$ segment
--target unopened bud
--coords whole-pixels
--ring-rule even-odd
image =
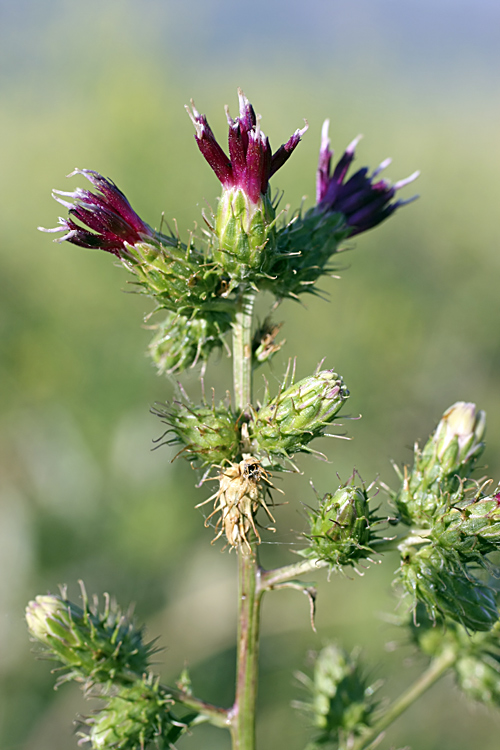
[[[282,392],[258,411],[255,418],[249,425],[249,432],[257,451],[264,454],[272,459],[289,458],[296,452],[308,450],[307,446],[314,438],[323,434],[326,426],[332,422],[349,396],[349,392],[343,382],[342,377],[332,370],[323,370],[294,384]]]

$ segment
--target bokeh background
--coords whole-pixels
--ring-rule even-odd
[[[311,127],[292,159],[273,181],[292,205],[312,202],[321,123],[330,116],[332,141],[338,153],[359,131],[366,136],[358,148],[358,164],[374,166],[391,154],[390,178],[399,179],[420,168],[420,200],[351,245],[339,280],[324,280],[329,302],[310,298],[305,307],[286,302],[277,312],[287,343],[266,376],[276,384],[289,358],[296,355],[299,376],[309,374],[321,359],[342,373],[351,391],[350,414],[364,418],[346,424],[353,441],[322,441],[332,463],[302,459],[303,475],[285,480],[287,505],[276,509],[280,530],[261,547],[265,566],[287,563],[303,522],[301,503],[315,502],[308,480],[323,494],[356,468],[366,481],[395,479],[389,461],[409,462],[414,439],[425,439],[445,408],[456,400],[472,400],[488,411],[489,427],[485,462],[495,480],[500,479],[500,373],[499,120],[500,6],[496,0],[310,0],[307,6],[297,0],[85,0],[1,0],[0,5],[0,471],[0,746],[5,750],[68,750],[78,745],[71,719],[89,710],[72,685],[53,693],[48,664],[34,660],[23,620],[24,603],[64,582],[76,599],[80,577],[91,592],[111,591],[124,606],[135,600],[137,616],[164,648],[157,668],[172,681],[186,662],[199,695],[228,706],[232,699],[235,627],[235,557],[210,546],[211,535],[194,505],[202,499],[193,470],[168,449],[150,450],[163,428],[148,408],[173,396],[175,383],[158,377],[144,354],[151,333],[142,324],[148,300],[125,293],[126,277],[106,254],[53,243],[35,227],[54,226],[60,210],[50,197],[50,188],[73,189],[79,182],[64,178],[75,166],[95,169],[116,181],[145,221],[158,226],[163,212],[185,232],[218,195],[218,183],[198,153],[183,105],[192,97],[222,139],[226,130],[223,104],[237,112],[236,88],[240,85],[263,116],[262,125],[276,149],[307,118]],[[359,643],[375,676],[386,678],[385,694],[397,695],[423,667],[391,621],[395,604],[389,581],[398,561],[389,556],[362,577],[319,577],[317,636],[309,629],[307,603],[294,592],[276,592],[264,604],[259,747],[301,750],[309,733],[289,702],[303,697],[292,672],[307,668],[307,654],[333,638],[350,648]],[[413,750],[497,750],[499,716],[466,703],[446,679],[398,721],[380,747],[412,746]],[[202,728],[178,744],[190,750],[230,747],[220,730]],[[214,361],[207,378],[221,396],[230,381],[230,363],[224,355]],[[200,393],[196,373],[183,379],[193,397]]]

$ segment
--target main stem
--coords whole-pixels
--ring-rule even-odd
[[[260,571],[255,543],[251,543],[251,550],[242,544],[238,549],[239,582],[238,599],[238,631],[236,693],[235,702],[230,715],[233,750],[255,750],[255,725],[258,667],[258,649],[260,602],[261,596],[259,589]],[[245,287],[241,291],[233,329],[233,366],[235,405],[237,412],[246,412],[251,402],[252,392],[252,356],[251,345],[254,293]]]

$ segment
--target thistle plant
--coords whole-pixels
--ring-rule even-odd
[[[64,592],[39,596],[28,605],[26,616],[30,635],[59,667],[59,682],[78,682],[86,695],[101,700],[101,706],[80,725],[81,741],[98,750],[164,750],[205,721],[230,732],[234,750],[255,750],[260,608],[264,595],[285,586],[308,594],[314,615],[315,591],[300,578],[325,568],[330,575],[386,559],[394,569],[393,554],[400,558],[393,589],[406,636],[428,661],[428,666],[409,688],[392,702],[383,699],[380,684],[358,650],[349,653],[333,640],[318,651],[310,675],[297,675],[310,698],[295,703],[312,725],[309,749],[368,750],[383,740],[385,729],[445,673],[454,673],[458,687],[474,701],[500,705],[500,624],[492,555],[500,549],[500,492],[487,477],[474,474],[484,446],[485,414],[470,403],[459,402],[447,409],[422,449],[416,443],[413,466],[396,467],[396,487],[364,483],[354,470],[347,482],[337,479],[334,456],[328,492],[303,499],[307,528],[299,534],[298,556],[282,567],[266,571],[259,562],[259,544],[280,525],[276,480],[281,472],[298,473],[301,452],[317,454],[316,439],[333,432],[349,398],[348,386],[329,361],[314,368],[309,376],[298,381],[290,363],[276,388],[267,387],[261,403],[252,395],[253,373],[272,359],[283,345],[276,340],[282,324],[269,317],[261,325],[255,320],[254,301],[263,291],[274,296],[273,312],[283,299],[318,293],[318,280],[335,269],[335,257],[348,239],[378,226],[409,201],[394,196],[418,175],[392,183],[378,175],[391,163],[387,158],[373,172],[364,167],[349,175],[359,137],[351,143],[334,165],[326,120],[321,135],[315,206],[280,212],[269,182],[290,158],[307,131],[307,122],[274,151],[249,100],[239,91],[239,115],[233,119],[227,110],[228,152],[220,146],[205,117],[192,104],[187,110],[195,129],[195,142],[223,189],[214,215],[204,215],[207,230],[200,235],[160,232],[141,220],[114,182],[91,170],[76,170],[69,176],[86,178],[91,186],[53,194],[68,213],[51,232],[63,234],[56,241],[111,253],[131,276],[136,290],[154,301],[146,317],[155,334],[148,350],[156,369],[168,377],[197,367],[203,377],[214,350],[223,347],[232,354],[234,392],[192,402],[179,384],[179,398],[153,409],[167,427],[160,441],[175,456],[186,458],[199,472],[200,501],[206,525],[216,529],[209,541],[227,550],[228,566],[237,560],[239,581],[236,686],[233,706],[221,708],[197,696],[186,672],[175,685],[163,685],[152,668],[153,644],[146,643],[143,630],[109,598],[90,603],[82,585],[82,605],[71,603]],[[215,481],[215,491],[207,490],[209,480]],[[384,512],[384,492],[390,503]]]

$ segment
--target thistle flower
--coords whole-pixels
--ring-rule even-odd
[[[397,191],[415,180],[420,175],[418,171],[392,185],[384,179],[375,181],[376,176],[391,163],[390,159],[385,159],[370,176],[368,168],[362,168],[345,182],[346,175],[355,155],[355,149],[361,137],[359,136],[351,142],[331,173],[332,152],[330,148],[330,140],[328,136],[329,120],[323,123],[317,178],[316,200],[318,209],[330,212],[337,212],[344,215],[346,223],[351,229],[350,237],[376,226],[390,216],[397,208],[413,201],[417,196],[408,199],[391,202]]]
[[[229,130],[228,138],[229,158],[215,138],[205,116],[198,112],[193,102],[186,108],[196,130],[195,138],[201,152],[222,184],[223,192],[219,203],[214,229],[219,246],[214,252],[214,258],[233,278],[240,279],[248,277],[251,271],[264,274],[275,251],[275,212],[270,199],[268,190],[269,180],[288,159],[300,141],[308,126],[297,130],[273,155],[268,139],[260,129],[260,119],[243,93],[239,90],[239,116],[234,121],[225,107]]]
[[[111,253],[120,258],[128,255],[126,244],[133,245],[154,237],[154,232],[135,212],[125,196],[112,181],[104,177],[95,171],[75,169],[68,177],[81,174],[91,182],[96,192],[79,188],[72,192],[53,190],[53,197],[62,205],[69,210],[69,219],[59,218],[60,226],[52,229],[38,228],[42,231],[53,233],[66,232],[62,237],[57,238],[58,242],[67,241],[85,248],[98,248]],[[65,197],[73,198],[73,202],[67,201]]]

